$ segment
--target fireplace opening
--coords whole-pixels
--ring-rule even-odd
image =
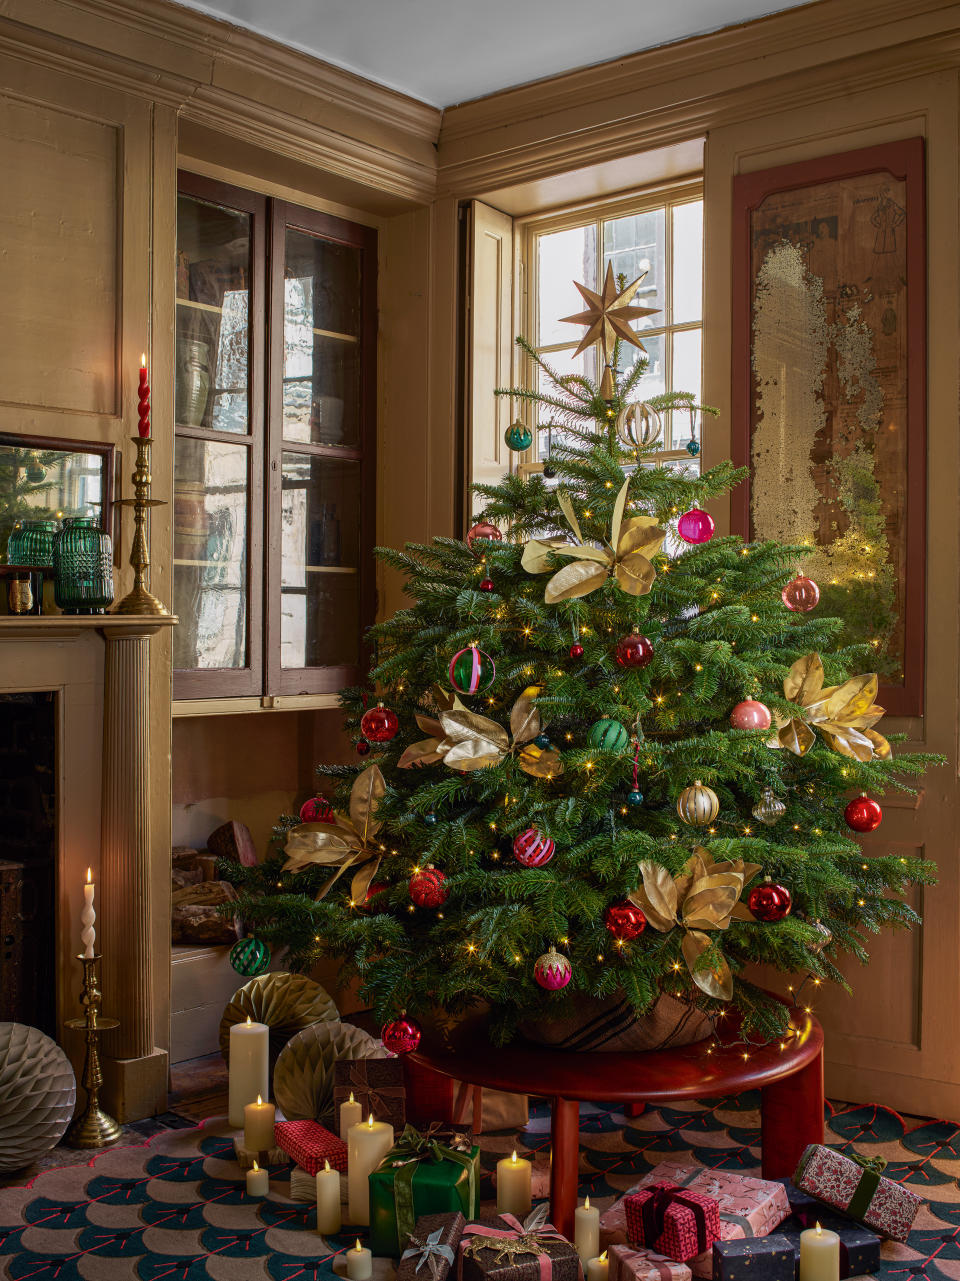
[[[54,691],[0,693],[0,1020],[31,1024],[54,1036],[56,1032],[56,891],[57,819],[56,806],[57,696]]]

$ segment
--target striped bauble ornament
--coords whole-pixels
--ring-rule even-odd
[[[449,664],[449,678],[454,688],[462,693],[471,694],[483,691],[489,688],[495,677],[496,671],[494,661],[474,644],[457,652]]]
[[[629,735],[627,730],[619,721],[608,718],[603,718],[594,723],[588,732],[588,741],[589,745],[601,750],[610,751],[619,751],[626,747],[629,740]]]
[[[551,838],[544,836],[536,827],[530,827],[516,837],[513,843],[513,852],[518,862],[527,867],[541,867],[551,860],[555,852],[555,843]]]
[[[679,796],[676,807],[678,815],[684,823],[693,826],[704,826],[712,822],[717,816],[719,809],[719,800],[714,791],[697,779],[694,784],[684,789]]]

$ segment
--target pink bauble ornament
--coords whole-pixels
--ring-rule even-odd
[[[555,852],[555,843],[551,838],[543,836],[536,827],[531,827],[516,837],[513,843],[513,852],[518,862],[527,867],[540,867],[551,860]]]
[[[547,953],[542,954],[537,960],[534,967],[534,977],[537,983],[546,990],[555,991],[563,988],[569,983],[572,976],[572,964],[566,956],[557,952],[552,944]]]
[[[422,1034],[422,1029],[417,1021],[404,1013],[398,1018],[384,1025],[381,1029],[381,1039],[385,1048],[395,1054],[404,1054],[412,1052],[418,1047]]]
[[[466,541],[468,546],[472,551],[475,540],[480,539],[485,539],[497,541],[501,541],[503,536],[498,527],[487,521],[482,521],[475,524],[469,531],[466,537]]]
[[[709,540],[713,535],[715,528],[714,519],[705,511],[698,508],[693,508],[680,516],[677,525],[677,530],[680,537],[691,544],[702,544]]]
[[[653,646],[649,639],[637,633],[633,633],[620,639],[617,643],[616,650],[616,659],[618,664],[627,668],[642,668],[646,666],[652,661],[654,654]]]
[[[782,590],[781,597],[785,606],[793,612],[807,612],[815,608],[819,600],[820,594],[819,587],[812,579],[798,573]]]
[[[608,906],[604,914],[604,926],[615,940],[629,941],[637,937],[646,929],[647,921],[642,909],[627,901],[621,901]]]
[[[412,875],[408,886],[411,899],[418,907],[437,908],[447,901],[449,891],[445,884],[445,874],[431,864]]]
[[[327,799],[319,796],[308,799],[300,808],[299,816],[302,823],[332,823],[336,821],[333,809]]]
[[[399,728],[399,720],[396,714],[381,703],[366,712],[361,719],[360,727],[363,735],[372,742],[387,742],[395,736]]]
[[[781,921],[790,913],[792,902],[790,891],[785,886],[772,882],[768,877],[764,882],[751,889],[747,902],[748,908],[759,921],[770,923]]]
[[[877,829],[882,821],[882,810],[880,805],[864,793],[849,802],[844,811],[845,821],[850,828],[859,833],[868,833]]]
[[[747,699],[736,705],[729,716],[730,724],[735,728],[743,730],[764,730],[770,727],[772,720],[770,710],[762,703],[753,699]]]

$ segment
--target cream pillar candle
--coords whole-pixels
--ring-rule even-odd
[[[347,1276],[350,1281],[369,1281],[372,1275],[372,1255],[371,1250],[362,1246],[358,1237],[355,1247],[350,1249],[346,1252],[347,1268]]]
[[[587,1264],[587,1270],[586,1281],[608,1281],[609,1264],[607,1252],[606,1250],[602,1254],[595,1258],[590,1259]]]
[[[799,1281],[839,1281],[839,1237],[836,1232],[822,1228],[818,1222],[815,1227],[803,1231],[800,1235]]]
[[[244,1147],[250,1152],[261,1152],[271,1150],[274,1146],[275,1106],[268,1102],[264,1102],[262,1096],[258,1094],[256,1101],[245,1105],[244,1110]]]
[[[528,1160],[518,1158],[516,1149],[509,1158],[500,1159],[497,1164],[496,1184],[497,1214],[510,1213],[521,1219],[530,1212],[532,1204],[531,1186],[532,1166]]]
[[[575,1212],[575,1245],[581,1261],[584,1265],[599,1255],[599,1208],[590,1205],[589,1197],[586,1197],[583,1205],[577,1208]]]
[[[264,1098],[269,1096],[269,1027],[264,1024],[251,1022],[249,1015],[245,1023],[237,1023],[230,1029],[229,1088],[229,1123],[235,1130],[244,1125],[244,1107],[259,1097]]]
[[[316,1232],[325,1235],[330,1235],[339,1232],[341,1227],[341,1188],[339,1171],[330,1168],[329,1161],[325,1159],[323,1170],[319,1170],[316,1175],[317,1214],[316,1219]]]
[[[350,1127],[362,1121],[362,1105],[355,1099],[352,1090],[349,1099],[341,1105],[339,1120],[339,1130],[341,1141],[346,1142]]]
[[[92,880],[92,869],[88,867],[84,891],[84,906],[81,913],[82,928],[81,933],[81,939],[84,946],[83,958],[92,958],[96,955],[95,944],[96,937],[94,925],[96,918],[96,914],[93,906],[94,900],[95,884]]]
[[[255,1159],[252,1166],[246,1173],[246,1193],[252,1197],[261,1197],[266,1196],[269,1190],[269,1175],[267,1170],[261,1169]]]
[[[368,1175],[375,1170],[394,1143],[394,1129],[389,1123],[375,1121],[371,1112],[367,1122],[352,1126],[348,1132],[348,1216],[351,1224],[370,1225]]]

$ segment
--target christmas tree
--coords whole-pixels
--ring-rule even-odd
[[[332,785],[333,808],[320,798],[278,827],[274,851],[259,868],[229,868],[241,892],[239,910],[259,937],[289,949],[288,965],[306,970],[322,955],[342,958],[381,1020],[490,1005],[493,1038],[503,1042],[528,1017],[562,1013],[579,1001],[623,996],[639,1018],[667,992],[714,1016],[734,1003],[748,1038],[781,1036],[788,1011],[741,975],[751,962],[843,983],[835,958],[846,951],[866,962],[868,933],[918,922],[904,897],[911,884],[932,882],[933,865],[918,859],[863,853],[853,833],[876,828],[882,812],[870,795],[907,786],[935,757],[893,753],[876,725],[881,716],[870,645],[833,648],[843,624],[816,611],[817,587],[795,569],[804,548],[715,536],[703,504],[726,493],[744,477],[727,462],[705,471],[654,463],[660,414],[695,407],[684,393],[632,403],[646,360],[617,373],[626,344],[641,345],[629,322],[647,310],[629,305],[636,284],[618,292],[609,277],[602,295],[581,288],[589,308],[575,319],[603,352],[603,380],[559,376],[520,338],[521,348],[551,382],[549,392],[505,389],[558,423],[547,475],[507,475],[499,485],[476,488],[484,508],[465,542],[447,537],[377,553],[405,577],[410,606],[370,629],[377,656],[368,687],[345,690],[340,698],[362,759],[356,766],[319,766]],[[530,433],[519,423],[506,433],[511,448],[527,448]]]

